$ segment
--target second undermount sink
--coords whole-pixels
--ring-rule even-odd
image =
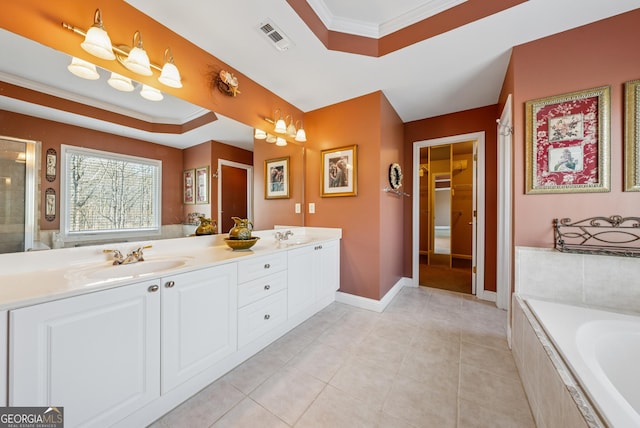
[[[70,273],[75,277],[81,279],[100,280],[118,280],[128,278],[139,277],[159,273],[184,266],[188,261],[185,259],[166,259],[164,260],[149,260],[123,265],[114,265],[110,262],[107,264],[101,264],[97,266],[84,267]]]
[[[310,237],[304,236],[292,236],[288,238],[290,239],[279,241],[277,242],[282,246],[293,246],[306,244],[314,240]]]

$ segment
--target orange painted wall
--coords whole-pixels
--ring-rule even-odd
[[[180,223],[182,216],[182,198],[181,179],[183,166],[183,157],[182,150],[152,143],[123,137],[10,112],[0,110],[0,135],[38,141],[42,141],[42,165],[46,164],[46,151],[50,148],[55,149],[58,156],[58,174],[55,181],[51,182],[46,181],[44,174],[41,174],[41,206],[44,206],[44,190],[49,187],[53,188],[56,192],[57,202],[56,212],[59,214],[60,176],[60,145],[64,144],[160,160],[162,161],[162,224],[175,224]],[[59,230],[59,215],[51,222],[46,221],[42,212],[39,226],[43,230]]]
[[[343,237],[341,245],[341,291],[375,300],[382,298],[401,276],[402,254],[400,250],[403,244],[401,229],[402,208],[398,202],[384,199],[385,206],[382,210],[383,198],[388,196],[381,192],[390,162],[401,160],[402,152],[402,127],[397,115],[381,92],[371,94],[306,113],[305,129],[311,138],[306,145],[306,163],[305,202],[315,203],[316,214],[306,214],[305,225],[310,226],[339,227],[343,229]],[[357,162],[358,196],[321,198],[321,150],[357,145]]]
[[[305,214],[303,209],[305,173],[305,145],[291,143],[284,147],[269,143],[264,140],[254,140],[254,226],[256,230],[265,229],[272,229],[276,225],[299,226],[304,225]],[[265,199],[265,160],[278,159],[289,156],[289,198],[277,199]],[[301,203],[301,213],[295,214],[295,203]]]
[[[636,53],[636,42],[640,37],[640,9],[566,32],[515,47],[512,53],[511,65],[514,81],[512,90],[514,97],[514,244],[518,246],[553,247],[552,219],[558,217],[568,217],[576,221],[593,216],[608,216],[616,214],[624,216],[637,216],[640,205],[640,192],[623,192],[624,172],[623,164],[624,140],[624,82],[640,78],[640,57]],[[610,193],[566,194],[545,194],[525,195],[525,101],[604,85],[611,85],[610,127],[611,163],[611,189]],[[506,93],[510,88],[506,85],[501,98],[506,98]]]
[[[406,123],[404,129],[404,152],[407,178],[412,176],[412,151],[414,142],[475,132],[485,132],[485,270],[484,284],[485,290],[492,291],[496,290],[497,187],[497,146],[496,121],[500,113],[496,105],[484,107]],[[405,201],[404,222],[404,236],[411,236],[412,218],[412,201],[408,197]],[[412,277],[411,241],[404,245],[404,276]],[[412,180],[405,180],[406,192],[412,194]]]

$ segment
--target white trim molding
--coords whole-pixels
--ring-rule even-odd
[[[383,312],[396,295],[400,292],[400,290],[406,286],[412,286],[412,282],[410,278],[403,277],[386,293],[381,300],[372,299],[338,291],[336,292],[335,301],[338,302],[380,313]]]

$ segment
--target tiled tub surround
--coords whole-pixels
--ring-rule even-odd
[[[512,346],[515,359],[535,418],[538,426],[550,428],[555,426],[596,427],[607,426],[589,400],[581,385],[566,364],[547,334],[524,300],[533,299],[565,303],[569,305],[633,314],[639,313],[640,303],[640,262],[637,258],[563,253],[550,249],[516,247],[515,286],[516,293],[513,298],[512,325]],[[567,323],[563,315],[562,324]],[[622,347],[633,346],[625,343]]]
[[[512,331],[512,350],[517,368],[519,372],[536,425],[540,428],[568,427],[575,428],[600,428],[605,426],[599,418],[580,387],[531,311],[521,298],[514,295],[512,309],[513,324]]]

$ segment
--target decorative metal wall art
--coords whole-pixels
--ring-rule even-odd
[[[640,257],[640,217],[624,217],[617,215],[607,217],[593,217],[574,222],[567,218],[553,220],[555,243],[555,249],[564,252],[588,254],[614,255],[632,257]]]

